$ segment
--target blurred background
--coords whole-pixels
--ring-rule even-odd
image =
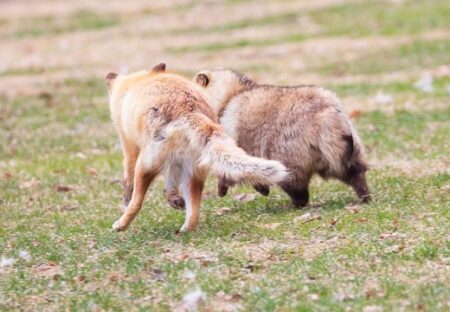
[[[438,79],[448,76],[450,59],[449,26],[449,2],[444,0],[397,0],[375,1],[350,0],[252,1],[227,0],[221,1],[172,0],[162,1],[101,1],[8,0],[0,2],[0,38],[1,42],[0,61],[0,72],[2,76],[2,93],[32,93],[67,79],[97,78],[112,70],[124,73],[149,67],[164,60],[170,69],[184,73],[189,76],[203,68],[221,66],[243,71],[265,82],[292,84],[311,83],[333,85],[384,84],[390,89],[395,84],[417,79],[426,71]],[[350,85],[341,95],[353,95]]]

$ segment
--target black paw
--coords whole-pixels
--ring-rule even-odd
[[[218,189],[217,192],[218,190],[218,195],[219,197],[223,197],[226,196],[226,195],[228,191],[228,187],[224,185],[220,185],[219,183]]]
[[[270,192],[270,187],[266,185],[265,185],[257,184],[259,185],[254,185],[254,189],[258,192],[264,196],[268,196]]]
[[[168,201],[171,207],[178,210],[184,210],[185,208],[185,203],[184,199],[180,196],[175,196],[173,197],[168,199]]]

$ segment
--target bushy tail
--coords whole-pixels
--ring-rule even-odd
[[[227,135],[216,132],[210,136],[208,141],[203,149],[200,161],[200,165],[209,165],[212,171],[215,175],[229,179],[236,182],[246,182],[252,184],[267,184],[271,185],[276,184],[284,180],[288,177],[288,171],[284,165],[277,161],[259,158],[248,155],[245,151],[238,147],[233,139]]]

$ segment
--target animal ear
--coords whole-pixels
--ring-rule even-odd
[[[110,90],[113,83],[116,78],[117,78],[118,74],[117,74],[113,72],[109,72],[106,76],[106,78],[105,76],[107,86],[109,90]]]
[[[208,76],[202,73],[198,74],[197,74],[195,78],[195,82],[200,85],[200,86],[205,87],[209,84],[209,80]]]
[[[117,78],[118,74],[117,74],[113,72],[109,72],[106,76],[105,78],[107,82],[113,80]]]
[[[159,64],[154,66],[152,69],[153,72],[164,72],[166,69],[166,65],[165,63],[161,63]]]

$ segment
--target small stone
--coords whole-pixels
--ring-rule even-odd
[[[187,269],[185,269],[182,276],[184,278],[182,279],[192,280],[196,278],[196,274],[193,272]]]
[[[389,94],[385,94],[385,93],[381,91],[377,92],[377,93],[374,98],[375,103],[382,105],[386,105],[392,103],[393,101],[393,96]]]
[[[221,216],[230,212],[231,210],[231,209],[227,207],[223,207],[219,209],[216,213],[216,215],[217,215]]]
[[[383,312],[383,308],[380,306],[367,306],[363,308],[363,312]]]
[[[320,296],[319,295],[314,293],[315,294],[309,294],[308,297],[311,301],[316,301],[320,299]]]
[[[24,250],[19,250],[18,254],[21,259],[28,261],[32,260],[32,257],[28,251]]]
[[[431,93],[434,91],[433,82],[433,78],[431,74],[432,73],[423,73],[421,77],[414,85],[417,89],[425,93]]]
[[[15,259],[13,258],[2,256],[1,255],[0,262],[0,268],[3,267],[8,267],[14,265],[15,261]]]

